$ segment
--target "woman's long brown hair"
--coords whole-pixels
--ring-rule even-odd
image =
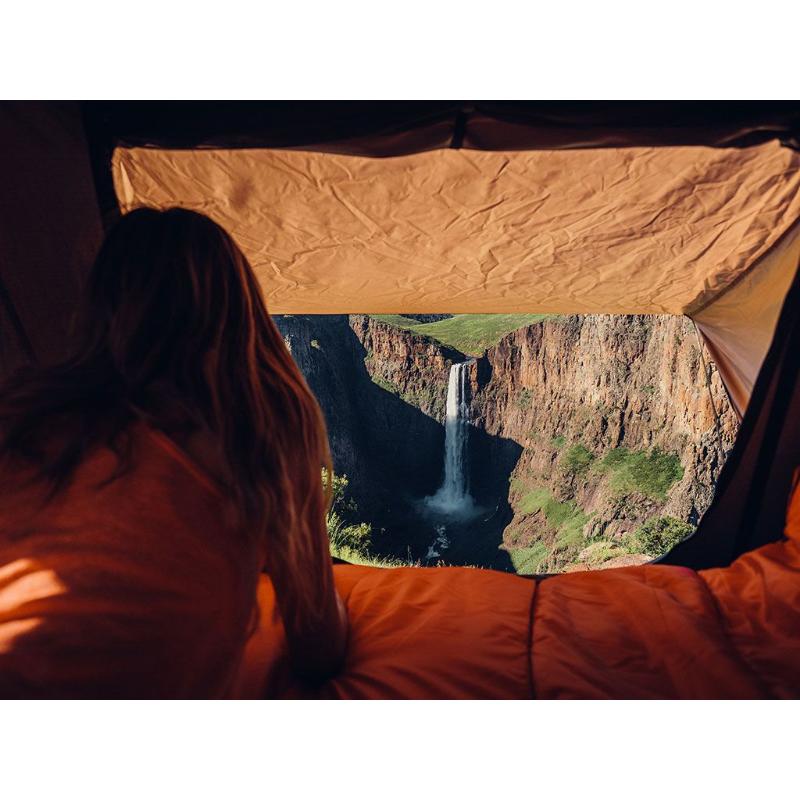
[[[142,208],[125,215],[108,234],[91,271],[85,305],[79,321],[79,346],[74,356],[59,366],[20,374],[0,395],[0,455],[33,460],[55,494],[63,490],[86,454],[96,446],[108,446],[120,455],[121,471],[128,468],[125,441],[133,419],[143,418],[160,427],[165,392],[190,428],[204,427],[216,437],[224,454],[224,472],[230,476],[229,491],[245,532],[264,539],[269,571],[281,575],[283,610],[309,622],[322,612],[320,592],[328,590],[314,568],[326,557],[324,531],[327,500],[321,484],[321,467],[331,474],[327,437],[320,409],[270,317],[253,270],[230,236],[208,217],[183,209],[158,210]]]

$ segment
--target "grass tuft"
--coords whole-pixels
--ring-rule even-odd
[[[644,553],[654,558],[661,556],[670,550],[694,531],[694,527],[690,524],[669,516],[663,517],[651,517],[629,536],[629,545],[634,551]]]

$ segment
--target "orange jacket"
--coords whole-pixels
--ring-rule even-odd
[[[164,435],[140,425],[133,437],[135,468],[111,483],[100,485],[118,465],[114,454],[99,449],[82,464],[69,488],[45,506],[41,485],[31,484],[28,474],[5,469],[0,480],[0,696],[93,697],[219,697],[228,695],[253,618],[253,601],[259,571],[256,557],[240,532],[226,527],[220,495],[212,482]]]

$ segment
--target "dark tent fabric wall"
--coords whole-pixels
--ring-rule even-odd
[[[52,361],[64,354],[71,313],[77,299],[80,284],[99,245],[102,231],[80,110],[76,104],[4,103],[0,107],[0,157],[3,179],[0,194],[0,296],[3,318],[0,368],[5,375],[25,360]]]
[[[398,187],[424,163],[442,171],[442,181],[465,167],[457,151],[477,154],[471,165],[489,164],[495,156],[506,160],[513,178],[515,165],[547,176],[549,153],[563,165],[574,155],[596,164],[631,163],[621,177],[643,175],[637,165],[682,175],[674,191],[688,204],[696,201],[692,180],[715,187],[697,208],[717,208],[732,245],[723,251],[716,236],[685,264],[681,259],[681,239],[660,241],[675,254],[675,277],[664,290],[669,313],[688,313],[706,340],[743,420],[740,435],[720,479],[715,499],[693,537],[674,548],[660,563],[702,569],[727,566],[741,555],[783,537],[784,518],[800,451],[798,352],[800,329],[800,190],[800,105],[792,103],[520,103],[443,101],[431,103],[13,103],[0,106],[0,132],[6,181],[0,189],[0,307],[3,337],[0,366],[5,374],[27,359],[49,364],[68,348],[69,313],[101,232],[101,223],[139,204],[196,204],[214,216],[233,196],[242,198],[236,213],[246,221],[251,194],[238,192],[244,164],[271,171],[281,150],[297,154],[285,162],[305,175],[352,158],[356,175],[401,163]],[[215,199],[182,196],[181,176],[189,187],[201,186],[210,169],[208,155],[229,179]],[[502,272],[487,270],[484,293],[473,294],[477,305],[499,285]],[[356,570],[342,581],[372,583],[390,592],[391,579],[382,582]],[[544,616],[563,583],[536,592]],[[515,590],[508,602],[524,608],[533,603],[533,591]],[[653,294],[632,310],[643,313],[663,300]],[[307,263],[309,281],[322,274],[323,261]],[[612,275],[600,297],[620,295]],[[424,304],[421,281],[407,298]],[[564,260],[580,288],[579,264]],[[522,281],[533,285],[537,274],[516,270]],[[702,235],[701,213],[686,224]],[[731,696],[747,692],[741,683],[726,688]],[[170,180],[151,180],[155,168]],[[502,311],[502,292],[490,309]],[[485,592],[492,595],[491,578],[485,577]],[[698,600],[697,613],[705,613],[706,602]],[[273,310],[292,298],[284,293]]]

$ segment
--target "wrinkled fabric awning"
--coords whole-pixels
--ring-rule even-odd
[[[539,312],[562,313],[690,313],[709,304],[761,258],[800,214],[800,155],[775,143],[741,149],[683,148],[642,148],[560,151],[496,152],[444,150],[384,159],[282,150],[222,150],[170,151],[142,148],[116,150],[113,177],[124,212],[138,205],[190,207],[208,214],[230,231],[250,258],[262,282],[270,310],[275,313],[444,313]]]
[[[144,204],[156,207],[183,206],[206,213],[230,231],[254,265],[272,313],[484,313],[501,312],[687,314],[697,318],[718,359],[739,411],[744,409],[798,259],[791,228],[800,215],[800,155],[775,141],[747,148],[641,147],[545,151],[440,150],[379,159],[333,153],[266,149],[167,150],[152,148],[117,148],[113,160],[114,183],[123,212]],[[746,289],[754,280],[760,283],[759,293]]]

